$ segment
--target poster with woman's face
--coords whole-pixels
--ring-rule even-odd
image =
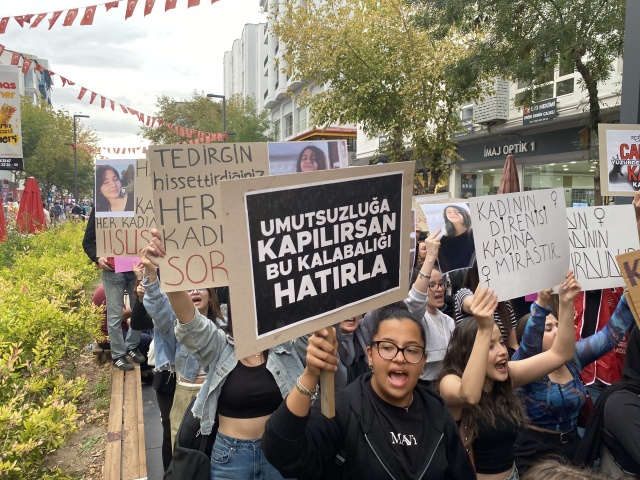
[[[467,202],[451,203],[446,202],[435,204],[420,204],[426,218],[430,233],[434,233],[440,228],[440,249],[438,261],[442,273],[470,267],[475,259],[475,250],[469,208]]]
[[[95,192],[95,217],[133,217],[135,213],[135,161],[129,159],[125,160],[100,160],[96,161]]]
[[[288,142],[269,142],[268,148],[270,175],[275,175],[325,170],[348,167],[347,146],[345,140],[332,140],[330,141]]]

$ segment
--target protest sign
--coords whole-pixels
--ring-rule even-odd
[[[603,196],[633,196],[640,188],[640,125],[616,124],[599,124],[598,128],[599,140],[599,147],[601,192]]]
[[[109,217],[135,217],[135,200],[136,196],[135,187],[135,160],[120,160],[108,159],[108,160],[96,160],[95,187],[95,202],[94,206],[96,218]]]
[[[341,168],[348,168],[348,153],[346,140],[334,140],[328,141],[288,142],[268,142],[269,174],[274,175]]]
[[[19,70],[17,66],[0,65],[0,170],[23,170],[23,158],[21,124],[20,98],[19,83]]]
[[[439,200],[446,201],[451,198],[451,194],[449,191],[435,194],[429,194],[414,196],[412,200],[412,207],[416,210],[417,218],[417,224],[423,231],[427,231],[427,221],[421,208],[420,209],[420,205],[424,203],[432,203]]]
[[[147,159],[117,161],[135,165],[135,207],[133,216],[107,217],[97,216],[97,211],[95,220],[97,256],[106,257],[138,256],[142,248],[146,247],[151,239],[150,229],[156,228],[151,190],[149,165]],[[107,160],[101,163],[114,162],[111,160]]]
[[[313,142],[238,143],[191,145],[159,145],[148,148],[148,158],[150,163],[152,192],[158,227],[162,232],[167,254],[160,262],[162,270],[162,289],[167,292],[187,289],[228,285],[228,271],[224,247],[226,237],[220,215],[220,183],[226,180],[273,175],[272,169],[278,173],[295,173],[295,166],[299,155],[310,145],[322,151],[333,169],[346,164],[346,143],[338,141],[317,141]],[[290,170],[279,168],[286,164]]]
[[[228,263],[233,266],[229,273],[236,353],[240,357],[265,349],[378,307],[404,299],[409,288],[411,211],[411,196],[414,162],[391,164],[308,173],[304,175],[288,175],[223,182],[221,186],[226,234],[234,240],[234,248],[226,250]]]
[[[638,315],[640,308],[640,250],[635,251],[619,255],[616,258],[620,271],[623,276],[626,285],[628,289],[628,294],[625,294],[628,301],[631,300],[629,304],[634,315],[636,322],[640,329],[640,318]]]
[[[584,291],[625,286],[615,258],[620,254],[640,249],[637,230],[635,222],[635,214],[633,205],[608,205],[610,206],[567,208],[571,264],[575,276]]]
[[[563,281],[570,262],[569,241],[567,233],[567,217],[563,190],[558,188],[490,196],[476,197],[469,199],[473,228],[476,255],[481,284],[494,290],[501,302],[558,285]]]

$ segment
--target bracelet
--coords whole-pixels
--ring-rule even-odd
[[[316,387],[314,391],[311,391],[306,388],[300,381],[300,377],[298,377],[298,378],[295,385],[297,390],[302,394],[310,397],[312,403],[316,400],[319,392],[319,388],[316,384]]]
[[[426,274],[421,271],[419,271],[419,276],[426,279],[430,280],[431,278],[431,276]]]

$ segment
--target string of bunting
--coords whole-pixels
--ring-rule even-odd
[[[181,143],[189,143],[193,144],[219,142],[227,141],[227,133],[217,133],[200,131],[175,124],[146,114],[118,102],[118,105],[123,113],[133,115],[142,123],[148,127],[153,128],[157,122],[158,126],[164,125],[170,131],[172,131],[179,136],[190,140]],[[22,60],[22,72],[26,75],[31,68],[41,73],[45,72],[52,77],[57,74],[51,70],[45,68],[29,55],[7,49],[0,43],[0,57],[5,51],[11,54],[11,65],[20,67],[20,60]],[[82,100],[88,92],[89,94],[89,104],[93,105],[99,95],[100,97],[100,106],[103,110],[108,104],[112,111],[115,111],[116,102],[83,86],[79,85],[80,89],[78,100]],[[58,74],[61,80],[63,88],[67,85],[75,87],[76,83]]]
[[[82,7],[65,10],[53,11],[41,13],[12,16],[0,18],[0,34],[4,34],[7,28],[11,18],[13,18],[23,30],[27,26],[31,29],[38,27],[47,16],[51,15],[48,19],[48,30],[52,28],[63,14],[66,11],[62,25],[66,27],[73,25],[78,15],[79,11]],[[91,6],[84,7],[84,13],[81,18],[80,25],[85,26],[93,24],[94,17],[99,6],[105,6],[105,11],[108,12],[112,9],[119,7],[120,3],[125,2],[125,21],[132,16],[139,0],[118,0],[103,3]],[[149,15],[154,7],[156,0],[142,0],[144,3],[144,16]],[[165,12],[176,8],[177,0],[165,0]],[[187,0],[187,8],[191,8],[200,4],[200,0]],[[211,0],[212,5],[219,0]]]

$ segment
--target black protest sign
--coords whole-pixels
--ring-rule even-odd
[[[236,349],[266,348],[296,337],[351,316],[351,312],[363,312],[404,298],[408,285],[411,198],[409,165],[362,168],[277,177],[266,183],[256,179],[226,182],[221,185],[225,215],[225,227],[239,239],[246,233],[245,248],[238,242],[232,251],[227,248],[228,260],[234,268],[230,275],[230,293],[233,313]],[[253,293],[253,302],[248,301],[249,292]]]

